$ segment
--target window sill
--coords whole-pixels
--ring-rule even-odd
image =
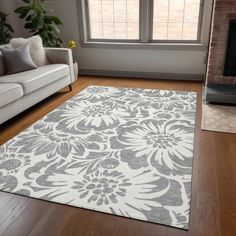
[[[208,45],[204,45],[200,43],[135,43],[111,42],[85,42],[81,43],[81,48],[95,48],[114,49],[135,49],[154,50],[188,50],[205,51],[208,49]]]

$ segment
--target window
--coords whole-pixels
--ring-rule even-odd
[[[84,2],[84,16],[86,31],[86,37],[87,41],[110,42],[138,42],[142,43],[157,42],[198,42],[200,38],[201,22],[201,16],[203,5],[203,0],[87,0],[81,1]]]
[[[116,39],[120,40],[127,39],[134,39],[139,40],[139,0],[88,0],[89,23],[90,25],[90,39]]]
[[[153,23],[153,40],[197,40],[198,36],[200,5],[200,0],[154,0]]]

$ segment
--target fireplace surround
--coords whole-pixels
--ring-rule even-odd
[[[225,59],[224,72],[224,76],[236,76],[236,20],[230,20],[229,27],[228,39],[227,46],[226,54]]]
[[[236,38],[236,0],[215,0],[214,3],[212,19],[212,27],[209,46],[208,60],[207,64],[206,83],[206,100],[212,102],[216,102],[231,103],[236,104],[236,40],[233,44],[233,42]]]

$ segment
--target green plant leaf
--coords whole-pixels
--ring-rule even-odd
[[[34,29],[34,25],[33,27],[32,23],[27,23],[23,26],[27,29]]]
[[[28,6],[22,6],[24,7],[20,7],[15,10],[15,12],[21,15],[25,14],[27,11],[27,14],[30,9],[30,7]]]
[[[50,24],[54,21],[52,21],[51,17],[47,16],[44,16],[44,21],[46,24]]]
[[[35,15],[36,14],[31,14],[30,16],[29,14],[25,20],[27,21],[31,21],[32,19]]]
[[[33,28],[41,28],[44,22],[42,17],[37,16],[33,18],[31,23],[33,23],[31,24],[35,27]]]
[[[52,25],[48,25],[48,29],[49,31],[53,31],[57,34],[61,33],[60,32],[59,28],[55,25],[51,24]]]
[[[63,25],[63,23],[59,18],[55,16],[51,16],[51,20],[56,24],[59,25]]]
[[[4,44],[8,43],[11,37],[11,33],[15,32],[14,31],[10,24],[9,24],[6,22],[8,14],[4,14],[6,13],[0,11],[0,44]]]
[[[6,14],[2,12],[0,12],[0,17],[1,21],[6,21],[7,14]]]
[[[8,30],[12,32],[13,34],[14,32],[14,31],[11,25],[6,23],[4,24],[8,29]]]
[[[26,5],[27,6],[20,7],[15,10],[15,12],[19,14],[19,17],[25,19],[26,22],[24,27],[32,34],[38,34],[42,37],[43,43],[45,46],[56,47],[61,47],[62,45],[62,40],[61,40],[59,35],[60,31],[58,27],[56,26],[64,24],[63,23],[57,16],[53,16],[47,14],[49,13],[53,12],[46,8],[46,0],[22,0]]]
[[[23,19],[25,18],[31,9],[29,8],[31,7],[21,7],[17,9],[16,8],[15,12],[18,13],[20,18]]]

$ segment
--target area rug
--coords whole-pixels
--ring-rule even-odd
[[[0,147],[0,190],[45,200],[79,207],[111,214],[187,229],[189,219],[194,136],[196,93],[191,92],[145,89],[120,88],[110,87],[89,86],[87,88]]]
[[[215,131],[220,132],[232,133],[236,133],[236,106],[225,106],[221,105],[209,104],[205,102],[203,102],[202,109],[202,124],[201,126],[203,130]]]

